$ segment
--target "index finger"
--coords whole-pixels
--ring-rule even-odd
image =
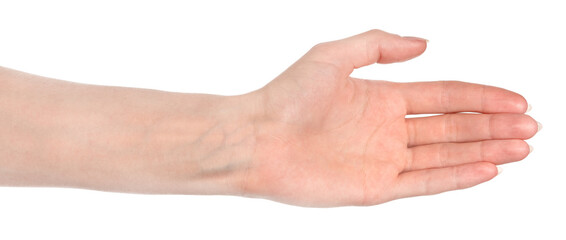
[[[426,114],[443,113],[466,112],[495,113],[525,113],[528,106],[527,101],[520,95],[514,92],[500,88],[491,86],[463,82],[455,81],[439,81],[435,82],[427,82],[405,83],[400,83],[400,91],[406,103],[407,114]]]

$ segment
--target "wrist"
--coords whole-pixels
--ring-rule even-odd
[[[245,189],[247,173],[252,165],[256,144],[255,132],[256,126],[254,121],[256,110],[254,105],[257,101],[254,95],[229,96],[187,95],[188,99],[182,102],[197,102],[194,109],[187,107],[187,111],[162,122],[161,127],[157,126],[155,132],[164,139],[175,139],[171,141],[160,141],[167,144],[168,151],[164,153],[172,155],[168,158],[177,164],[165,164],[163,169],[159,170],[160,174],[164,174],[164,179],[174,176],[170,185],[176,188],[173,192],[188,194],[219,194],[240,195]],[[173,138],[166,134],[175,132]]]

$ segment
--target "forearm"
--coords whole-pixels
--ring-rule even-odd
[[[0,147],[0,185],[39,186],[62,186],[114,191],[152,193],[225,194],[239,194],[245,184],[245,175],[251,163],[255,143],[253,121],[253,104],[249,95],[229,97],[206,95],[174,93],[150,90],[77,84],[20,73],[9,69],[0,69]]]

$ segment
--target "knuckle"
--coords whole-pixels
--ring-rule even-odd
[[[372,29],[366,32],[367,34],[376,35],[381,35],[385,32],[384,31],[377,29]]]
[[[438,144],[437,155],[437,166],[443,167],[447,167],[449,165],[447,161],[449,156],[447,155],[449,154],[447,146],[444,144],[440,144],[439,146]]]
[[[321,42],[323,43],[319,43],[313,46],[310,51],[313,52],[317,53],[321,53],[328,52],[331,48],[331,42]]]
[[[450,142],[454,141],[458,139],[459,131],[458,127],[455,123],[454,115],[449,114],[444,116],[443,127],[443,135],[444,137],[445,135],[446,141]]]

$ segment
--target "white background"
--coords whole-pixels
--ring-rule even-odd
[[[405,63],[371,66],[353,72],[358,77],[396,81],[459,80],[500,86],[523,94],[534,107],[530,114],[544,125],[544,129],[529,142],[536,150],[524,161],[503,166],[504,172],[493,180],[474,188],[432,196],[399,200],[372,207],[349,207],[329,209],[312,209],[290,206],[264,200],[210,196],[156,196],[110,193],[74,189],[0,188],[0,239],[345,239],[566,239],[565,175],[565,101],[566,9],[560,1],[268,1],[27,1],[0,1],[0,65],[45,76],[85,83],[150,88],[172,91],[209,93],[226,95],[241,94],[261,87],[275,77],[316,43],[345,37],[375,28],[399,34],[423,37],[430,40],[427,51],[416,59]]]

